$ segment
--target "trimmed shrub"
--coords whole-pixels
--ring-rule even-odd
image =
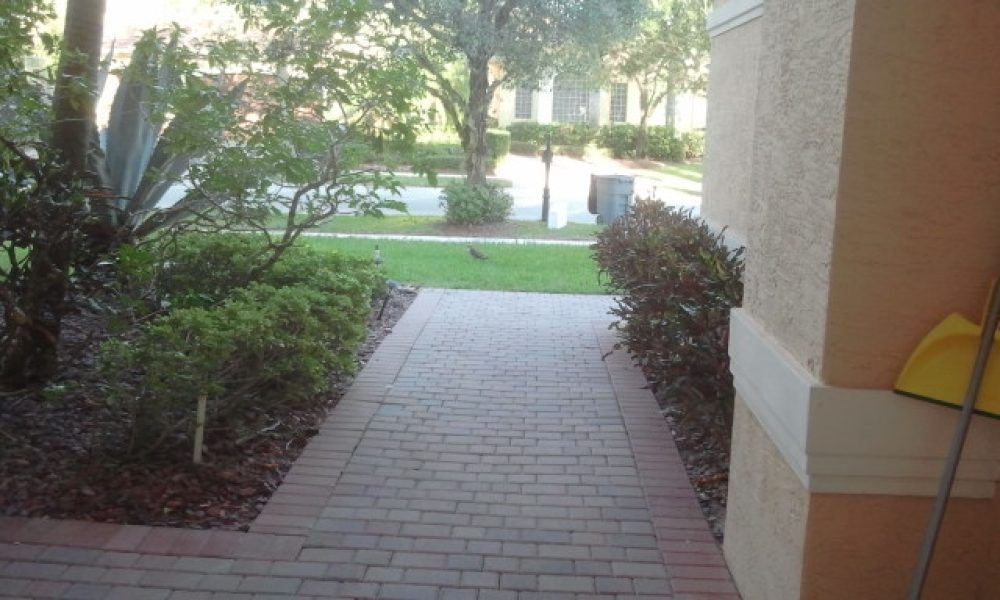
[[[610,150],[614,158],[619,159],[634,156],[636,147],[638,127],[631,124],[614,124],[603,126],[600,130],[597,137],[597,143],[599,147],[606,148]]]
[[[660,398],[682,401],[689,414],[727,427],[731,425],[733,392],[727,347],[730,309],[742,301],[743,249],[729,250],[723,243],[722,233],[713,233],[704,221],[692,217],[689,209],[677,209],[652,200],[641,200],[634,205],[626,216],[607,226],[597,237],[594,257],[609,286],[619,297],[612,312],[620,319],[613,326],[621,332],[622,343],[645,371]]]
[[[440,154],[436,155],[429,155],[423,156],[414,161],[414,167],[418,166],[424,170],[437,171],[449,171],[460,172],[465,169],[465,159],[464,155],[445,154]]]
[[[508,126],[512,141],[519,142],[531,142],[543,147],[551,133],[553,146],[585,146],[591,143],[597,138],[599,128],[588,123],[563,123],[543,125],[532,121],[514,122]]]
[[[675,162],[682,162],[684,159],[684,148],[673,127],[666,126],[648,127],[647,150],[648,156],[655,160]]]
[[[553,153],[559,155],[578,159],[583,158],[586,154],[586,146],[571,145],[553,146]]]
[[[510,153],[511,143],[511,133],[505,130],[491,129],[486,132],[486,142],[490,152],[491,157],[497,161],[505,157]]]
[[[262,268],[265,257],[262,238],[254,235],[228,234],[190,234],[178,238],[177,243],[156,275],[156,295],[161,303],[176,308],[209,307],[222,303],[235,289],[244,287],[254,281],[278,287],[305,285],[331,293],[341,293],[336,282],[344,272],[361,279],[369,287],[378,287],[377,273],[366,260],[334,253],[319,253],[307,246],[293,246],[287,249],[276,263],[266,270]]]
[[[533,121],[519,121],[510,124],[507,129],[511,135],[512,142],[527,142],[541,145],[544,144],[546,135],[548,131],[547,127]]]
[[[552,136],[552,141],[553,145],[566,146],[585,146],[593,142],[597,136],[599,128],[588,123],[560,123],[549,126]]]
[[[489,184],[475,186],[467,185],[463,182],[452,182],[445,187],[441,195],[440,206],[445,209],[447,222],[458,225],[479,225],[504,222],[509,216],[513,208],[513,198],[502,188]]]
[[[702,131],[690,131],[682,134],[681,138],[684,154],[687,159],[699,159],[704,157],[705,151],[705,133]]]
[[[186,441],[190,434],[196,399],[202,394],[209,398],[209,427],[231,431],[276,405],[313,403],[332,373],[353,371],[355,351],[363,338],[373,295],[385,282],[370,261],[293,245],[272,267],[258,273],[260,240],[254,236],[194,234],[180,239],[177,252],[158,276],[159,294],[173,306],[171,312],[142,326],[120,340],[104,343],[101,354],[101,369],[120,382],[110,395],[132,426],[130,453],[147,454],[162,446]]]
[[[512,141],[510,147],[510,151],[512,154],[528,156],[539,156],[543,150],[541,146],[533,142]]]

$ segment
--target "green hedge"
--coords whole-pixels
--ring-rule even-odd
[[[681,139],[686,159],[699,159],[704,157],[705,151],[705,133],[702,131],[692,131],[683,133]]]
[[[270,268],[257,273],[261,265],[260,239],[250,235],[205,235],[181,237],[179,248],[161,268],[157,280],[158,296],[172,309],[164,315],[143,324],[120,339],[103,343],[100,359],[103,372],[120,383],[108,395],[132,426],[130,453],[148,454],[164,446],[189,443],[195,404],[201,394],[209,398],[208,430],[231,433],[280,404],[313,404],[333,373],[350,373],[355,367],[355,353],[364,336],[373,295],[384,281],[370,261],[329,253],[320,254],[308,247],[293,246]]]
[[[441,195],[440,204],[445,210],[446,219],[450,223],[458,225],[480,225],[504,222],[512,212],[513,206],[513,197],[500,187],[489,184],[475,186],[467,185],[463,182],[452,182],[445,187]]]
[[[540,155],[543,149],[540,145],[534,142],[516,141],[511,142],[510,152],[517,155],[534,156]]]
[[[559,155],[578,159],[583,158],[586,154],[586,146],[572,145],[553,146],[553,153]]]
[[[638,127],[631,124],[615,124],[602,126],[597,137],[597,143],[599,147],[610,149],[613,156],[620,159],[634,156],[636,149]]]
[[[533,121],[515,122],[508,126],[512,141],[523,142],[530,142],[543,146],[551,133],[553,146],[585,146],[593,142],[597,137],[599,128],[588,123],[569,123],[547,124],[543,125]]]
[[[647,156],[655,160],[675,162],[681,162],[685,159],[683,143],[677,135],[673,127],[665,126],[658,126],[654,127],[649,127],[647,131]]]
[[[496,160],[502,159],[510,153],[511,145],[511,135],[509,131],[498,129],[491,129],[486,132],[486,141],[491,157]]]

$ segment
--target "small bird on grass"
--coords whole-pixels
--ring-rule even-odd
[[[474,259],[481,260],[486,260],[488,257],[484,254],[475,248],[472,244],[467,244],[469,253]]]

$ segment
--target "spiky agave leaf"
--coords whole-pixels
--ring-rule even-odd
[[[107,136],[106,161],[113,191],[119,198],[113,203],[120,213],[125,210],[128,198],[132,197],[138,188],[155,149],[162,124],[151,112],[157,89],[165,89],[172,84],[174,76],[165,57],[176,50],[179,39],[179,29],[173,31],[165,47],[161,46],[159,32],[154,29],[144,33],[141,41],[136,46],[130,65],[124,72],[112,106]]]

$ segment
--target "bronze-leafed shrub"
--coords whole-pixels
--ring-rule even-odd
[[[661,400],[682,402],[689,417],[701,417],[729,426],[731,422],[733,391],[728,352],[729,312],[742,301],[743,248],[731,250],[724,245],[722,234],[713,232],[702,220],[691,216],[690,210],[668,207],[656,201],[639,200],[627,215],[610,225],[597,236],[594,255],[608,286],[619,296],[613,312],[619,319],[614,326],[621,334],[621,342],[643,368]]]

